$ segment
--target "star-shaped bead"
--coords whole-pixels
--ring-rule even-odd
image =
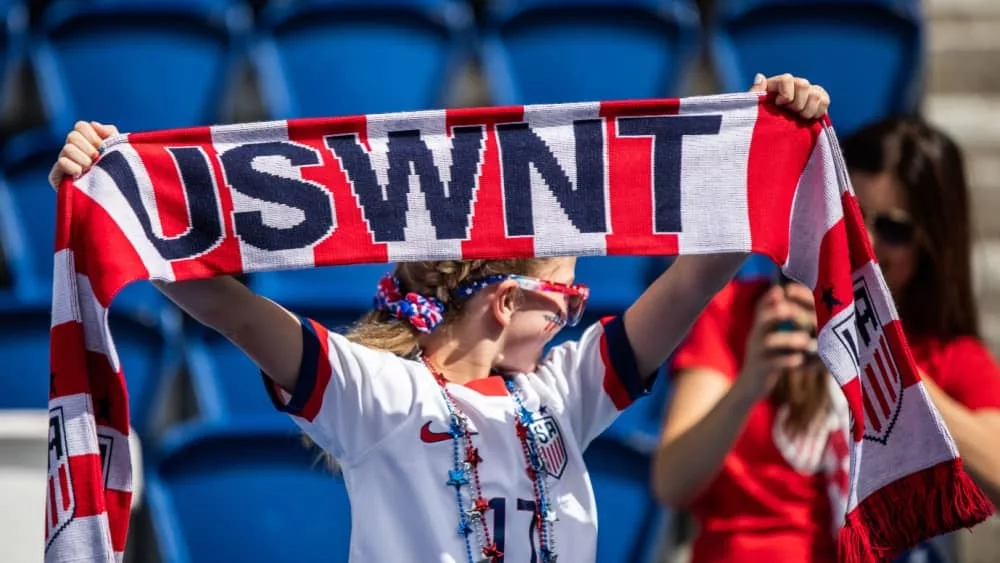
[[[480,497],[475,500],[473,510],[482,514],[489,510],[489,506],[488,501],[484,498]]]
[[[519,417],[522,424],[529,425],[533,420],[531,412],[522,405],[519,409]]]
[[[467,518],[462,518],[459,523],[458,530],[458,534],[462,536],[468,536],[473,531],[471,522]]]
[[[544,563],[556,563],[557,559],[557,555],[552,551],[544,547],[540,549],[541,561]]]
[[[484,556],[488,558],[491,562],[498,560],[502,555],[503,557],[503,552],[498,549],[495,543],[491,543],[482,548],[482,552]]]
[[[558,517],[556,512],[552,510],[547,510],[544,515],[544,519],[549,522],[554,522],[558,520]]]
[[[475,467],[484,460],[479,456],[478,448],[473,447],[469,447],[466,453],[466,458],[465,460],[471,467]]]
[[[448,486],[453,486],[457,488],[461,487],[463,485],[468,484],[469,481],[465,471],[461,469],[453,469],[449,471],[449,478],[447,482]]]

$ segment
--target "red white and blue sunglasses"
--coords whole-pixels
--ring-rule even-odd
[[[515,281],[522,290],[540,292],[559,293],[566,297],[567,309],[565,318],[552,319],[558,324],[568,326],[576,326],[581,320],[589,295],[589,288],[583,284],[576,284],[570,285],[517,274],[498,274],[479,279],[462,286],[456,290],[457,295],[464,297],[470,297],[487,286],[509,280]]]

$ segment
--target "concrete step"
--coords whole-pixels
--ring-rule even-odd
[[[942,93],[976,92],[980,93],[1000,92],[1000,73],[997,69],[997,61],[1000,56],[1000,9],[995,9],[1000,3],[993,1],[976,3],[966,0],[957,2],[958,8],[954,8],[955,0],[947,0],[930,7],[930,23],[928,27],[927,78],[927,88],[929,92]]]
[[[1000,16],[1000,4],[994,0],[924,0],[923,5],[926,17],[932,20],[944,17],[982,17],[991,15]]]
[[[974,283],[979,305],[981,327],[984,339],[987,341],[994,353],[1000,356],[1000,238],[993,237],[981,239],[976,243],[973,253]]]
[[[994,296],[1000,298],[1000,239],[996,238],[979,239],[975,244],[973,251],[973,265],[975,288],[978,295],[985,296]],[[1000,308],[996,311],[1000,315]]]
[[[926,91],[930,94],[959,94],[973,92],[981,95],[1000,94],[1000,49],[979,50],[967,48],[966,49],[934,51],[928,53],[928,63],[926,79]],[[1000,40],[1000,20],[998,20],[996,34]]]
[[[1000,95],[989,95],[969,93],[928,93],[924,102],[924,113],[929,120],[949,133],[968,151],[983,149],[1000,151],[1000,127],[996,127],[1000,120]]]
[[[1000,22],[1000,9],[994,14],[979,14],[963,16],[943,17],[932,19],[928,28],[928,47],[930,52],[981,51],[1000,51],[1000,37],[997,27]]]
[[[992,238],[1000,237],[1000,199],[1000,185],[995,184],[989,188],[979,187],[973,189],[971,197],[971,207],[973,222],[973,239]]]

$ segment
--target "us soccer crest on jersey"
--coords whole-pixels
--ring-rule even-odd
[[[558,422],[555,418],[550,415],[535,419],[530,426],[530,430],[535,436],[539,445],[539,452],[543,461],[544,471],[552,477],[557,479],[561,477],[566,467],[568,459],[566,447]]]

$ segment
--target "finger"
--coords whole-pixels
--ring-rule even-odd
[[[755,332],[764,332],[772,330],[777,318],[781,317],[781,312],[776,310],[780,305],[783,300],[781,287],[774,287],[765,292],[758,300],[756,306],[752,329]]]
[[[786,285],[784,289],[784,297],[794,305],[802,308],[808,311],[815,311],[815,299],[811,290],[807,287],[798,283],[792,283]]]
[[[83,168],[78,164],[66,156],[60,156],[57,162],[59,170],[63,175],[67,175],[75,178],[82,174]]]
[[[756,73],[753,83],[749,91],[752,92],[763,92],[767,91],[767,81],[764,75],[760,73]]]
[[[818,115],[815,117],[819,117],[826,114],[831,102],[829,94],[822,86],[814,85],[813,89],[819,99],[818,109],[817,107]]]
[[[73,129],[84,137],[84,139],[94,148],[95,152],[101,144],[101,139],[95,129],[90,123],[82,121],[78,121]]]
[[[106,139],[109,137],[120,134],[116,126],[108,124],[104,124],[94,121],[92,124],[99,135],[100,135],[101,139]]]
[[[821,103],[819,96],[816,92],[811,92],[808,97],[805,107],[800,113],[801,116],[806,119],[815,119],[823,115],[823,111],[820,109]]]
[[[794,77],[790,74],[786,73],[768,79],[767,84],[767,91],[771,93],[777,93],[778,95],[775,101],[777,104],[782,105],[789,103],[794,99]]]
[[[765,330],[772,330],[779,324],[785,321],[793,321],[795,313],[790,303],[779,293],[777,299],[758,310],[757,323],[765,328]],[[782,288],[778,287],[779,292]]]
[[[807,361],[807,355],[800,353],[792,353],[790,354],[775,356],[768,359],[768,364],[772,372],[776,371],[799,368],[801,366]]]
[[[795,331],[788,331],[772,332],[765,336],[762,343],[765,354],[768,355],[794,353],[804,353],[809,351],[812,345],[812,336],[803,331],[797,330]]]
[[[793,99],[789,106],[791,110],[801,113],[805,108],[811,91],[811,86],[808,80],[801,78],[796,78],[793,82],[794,88]]]
[[[90,156],[95,160],[99,153],[97,148],[87,140],[87,139],[81,132],[74,130],[67,135],[66,144],[64,151],[69,147],[74,147],[86,155]]]
[[[757,309],[761,310],[772,307],[784,299],[784,290],[779,286],[772,286],[758,299],[757,305]]]
[[[62,151],[62,155],[68,158],[85,170],[91,166],[96,156],[92,157],[85,153],[78,147],[74,145],[66,145]]]

